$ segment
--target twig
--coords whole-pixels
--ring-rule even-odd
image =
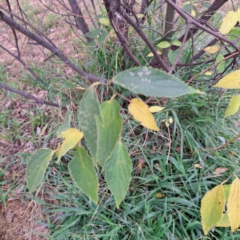
[[[20,95],[26,98],[34,100],[35,102],[39,104],[43,104],[55,107],[60,108],[64,110],[67,110],[67,107],[65,106],[61,106],[58,104],[44,100],[38,98],[25,92],[12,88],[2,83],[0,83],[0,88],[2,88],[6,90]]]
[[[94,82],[107,82],[107,79],[106,79],[84,71],[76,65],[69,59],[68,59],[60,49],[54,46],[49,43],[39,35],[35,34],[19,24],[7,16],[1,11],[0,12],[0,20],[4,22],[11,27],[12,27],[20,32],[26,36],[37,42],[37,43],[51,51],[51,52],[56,54],[63,62],[74,70],[78,73],[84,78]]]

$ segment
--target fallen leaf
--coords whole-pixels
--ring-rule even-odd
[[[148,105],[144,103],[141,99],[137,98],[133,98],[135,99],[132,99],[128,107],[129,113],[133,116],[136,121],[140,122],[141,125],[151,130],[158,131],[160,131],[156,124],[156,123],[152,114],[149,109]]]

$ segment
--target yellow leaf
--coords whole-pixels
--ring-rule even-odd
[[[211,191],[207,192],[203,198],[201,204],[201,210],[200,208],[201,213],[202,223],[204,234],[207,235],[208,231],[214,227],[222,218],[224,209],[225,198],[223,189],[222,185],[217,185],[219,186],[214,187]]]
[[[167,128],[168,128],[170,124],[169,123],[168,121],[165,121],[165,124]]]
[[[194,17],[196,16],[196,14],[195,10],[192,9],[191,12],[191,16]]]
[[[230,189],[230,193],[229,195],[227,207],[228,207],[228,215],[231,227],[231,231],[233,232],[239,227],[240,223],[240,182],[239,178],[236,178],[233,182]]]
[[[194,164],[195,169],[196,168],[200,168],[201,170],[202,166],[199,164]]]
[[[208,46],[210,47],[206,47],[204,50],[206,53],[213,54],[219,51],[219,47],[217,46]]]
[[[229,218],[227,213],[224,213],[223,217],[222,218],[216,225],[216,227],[229,227],[230,225],[230,223]]]
[[[151,52],[146,56],[149,57],[153,57],[155,55]],[[162,53],[159,51],[156,52],[160,55]]]
[[[171,116],[168,121],[171,125],[173,122],[173,118]]]
[[[213,74],[213,72],[212,71],[208,71],[204,73],[206,74],[204,75],[208,76]]]
[[[230,116],[234,114],[239,110],[240,104],[240,95],[236,95],[232,97],[230,101],[226,111],[225,113],[225,117]]]
[[[237,14],[238,21],[240,22],[240,9],[238,9]]]
[[[164,198],[165,196],[165,195],[161,193],[157,193],[154,195],[158,198]]]
[[[110,24],[109,19],[107,18],[100,18],[99,21],[102,25],[109,26]]]
[[[240,70],[238,70],[233,72],[232,72],[227,75],[220,80],[216,85],[213,86],[215,87],[219,87],[227,89],[240,89]]]
[[[144,16],[144,14],[140,14],[140,13],[135,15],[139,18],[143,18]]]
[[[153,113],[159,112],[163,110],[164,108],[165,107],[156,106],[152,106],[150,107],[149,108],[150,112]]]
[[[229,11],[225,17],[224,17],[219,31],[223,34],[228,34],[230,31],[236,24],[238,20],[238,14],[236,12],[230,11]]]
[[[84,136],[82,132],[81,132],[77,129],[73,128],[69,128],[60,135],[61,138],[64,138],[64,140],[62,144],[59,149],[58,148],[56,153],[58,158],[57,163],[59,163],[62,156],[64,156],[70,149],[74,148],[77,144],[83,137]]]
[[[140,122],[141,125],[151,130],[158,131],[160,131],[156,124],[156,123],[153,116],[150,111],[148,105],[144,103],[141,99],[135,98],[133,99],[132,99],[130,104],[128,107],[129,113],[133,116],[136,121]]]

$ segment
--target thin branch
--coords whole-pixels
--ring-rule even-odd
[[[188,33],[189,31],[190,25],[187,19],[186,24],[186,29],[184,37],[180,48],[178,54],[174,63],[172,67],[169,72],[170,74],[174,71],[177,64],[180,59],[181,56],[186,42],[187,40]]]
[[[46,48],[60,58],[63,62],[74,70],[78,73],[84,78],[94,82],[107,82],[107,79],[106,79],[84,71],[76,65],[69,59],[68,59],[60,49],[54,46],[49,43],[39,35],[35,34],[19,24],[7,16],[1,11],[0,12],[0,20],[4,22],[11,27],[12,27],[20,32],[26,36],[37,42],[37,43]]]
[[[33,100],[37,103],[39,104],[43,104],[55,107],[60,108],[64,110],[67,110],[67,107],[65,106],[61,106],[58,104],[51,102],[40,99],[32,95],[27,93],[10,87],[2,83],[0,83],[0,88],[2,88],[6,90],[17,94],[29,99]]]
[[[20,60],[22,59],[18,56],[17,56],[10,52],[10,51],[0,44],[0,47],[3,49],[9,54],[22,64],[24,67],[26,69],[30,72],[37,81],[43,83],[43,81],[34,71],[29,68],[23,60]]]
[[[88,23],[86,23],[81,10],[76,0],[68,0],[70,5],[72,9],[72,11],[74,14],[75,21],[78,28],[79,29],[81,30],[85,37],[88,43],[89,43],[93,40],[90,38],[85,36],[86,33],[89,32],[89,28],[87,24]]]
[[[148,38],[138,25],[122,10],[120,10],[120,12],[123,17],[135,30],[139,35],[145,42],[153,54],[154,56],[161,65],[161,66],[164,70],[168,72],[169,70],[168,66],[164,63],[162,59],[157,52],[153,45],[149,40]]]
[[[128,46],[128,44],[126,40],[119,29],[118,25],[118,21],[119,20],[115,21],[116,16],[114,16],[114,14],[116,10],[112,1],[112,5],[110,5],[108,1],[105,0],[104,3],[105,7],[107,11],[110,22],[113,27],[114,30],[124,50],[131,59],[137,66],[141,66],[141,65],[135,57],[131,51]],[[118,3],[115,3],[116,7],[118,6]]]
[[[194,18],[193,18],[190,16],[175,4],[170,0],[167,0],[165,1],[172,5],[175,9],[184,19],[189,21],[189,22],[193,24],[200,29],[221,40],[227,43],[233,47],[240,52],[240,48],[237,46],[235,42],[230,40],[222,35],[219,34],[219,33],[212,30],[208,28],[204,25],[200,23]]]
[[[202,24],[200,25],[205,25],[210,18],[214,15],[217,10],[225,4],[228,0],[215,0],[214,2],[208,9],[201,17],[198,21]],[[191,31],[192,35],[196,34],[199,30],[199,28],[193,28]],[[172,46],[171,50],[175,50],[179,48],[178,46]],[[180,43],[183,40],[184,36],[183,34],[183,36],[179,38]],[[187,41],[190,37],[190,34],[187,39]],[[166,1],[169,2],[168,0]]]
[[[12,30],[15,41],[16,46],[18,54],[19,59],[20,57],[20,52],[19,47],[18,40],[15,29],[13,28],[11,28]],[[12,12],[11,7],[9,0],[6,0],[8,7],[9,11]],[[13,18],[13,16],[11,15],[12,20]]]

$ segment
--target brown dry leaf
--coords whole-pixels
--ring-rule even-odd
[[[229,170],[229,168],[216,168],[213,173],[213,174],[218,175],[218,174],[222,174]]]
[[[138,158],[138,165],[137,166],[138,170],[140,170],[141,172],[142,168],[142,167],[145,161],[141,158]]]

